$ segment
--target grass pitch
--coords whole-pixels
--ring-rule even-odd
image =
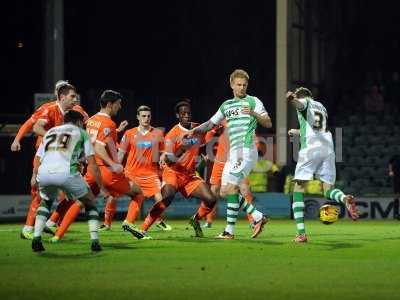
[[[185,221],[168,221],[174,228],[172,232],[151,231],[152,240],[138,241],[128,234],[120,231],[120,223],[116,222],[112,231],[101,233],[102,252],[97,254],[91,253],[86,223],[75,223],[60,244],[45,243],[46,251],[39,255],[32,252],[30,242],[19,238],[20,225],[0,225],[0,299],[122,299],[126,300],[137,299],[311,299],[395,299],[399,297],[400,267],[400,223],[396,221],[366,221],[352,222],[340,221],[333,225],[327,226],[315,221],[305,222],[309,237],[309,244],[298,245],[291,242],[295,232],[294,220],[272,220],[257,240],[250,239],[251,232],[246,222],[242,221],[237,225],[236,239],[232,241],[222,241],[213,239],[223,228],[224,223],[218,220],[211,229],[204,229],[206,238],[198,239],[191,237],[194,233]]]

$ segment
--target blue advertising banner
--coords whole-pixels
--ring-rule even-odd
[[[272,217],[290,217],[290,196],[280,193],[254,193],[254,202],[258,210]],[[186,218],[192,215],[197,211],[200,201],[196,198],[185,199],[179,192],[167,210],[165,214],[168,218]],[[117,200],[117,213],[121,214],[126,213],[130,199],[124,196]],[[217,217],[226,217],[226,202],[222,199],[218,202]],[[142,207],[142,216],[145,215],[154,203],[153,199],[146,199]],[[98,208],[102,213],[104,210],[104,203],[103,199],[98,199]]]

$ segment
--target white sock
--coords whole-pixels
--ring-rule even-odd
[[[47,219],[46,226],[47,227],[53,227],[57,224],[55,222],[49,219],[48,221]]]
[[[251,203],[245,202],[243,206],[243,210],[248,214],[250,214],[253,218],[255,222],[257,222],[261,220],[263,216],[263,214],[254,207]]]
[[[257,222],[261,220],[263,216],[263,215],[260,211],[256,210],[255,209],[251,215],[253,218],[255,222]]]
[[[227,224],[225,230],[227,232],[232,235],[233,235],[234,230],[234,226],[236,225],[233,225]]]
[[[47,218],[45,216],[41,215],[37,215],[35,220],[34,235],[35,238],[40,237],[42,233],[45,226],[45,225]]]
[[[234,229],[237,219],[239,211],[240,205],[241,204],[237,203],[228,202],[227,205],[227,224],[225,230],[227,232],[232,235],[234,234]]]
[[[34,227],[32,226],[25,225],[22,230],[24,232],[33,232]]]
[[[98,240],[98,232],[99,224],[98,219],[99,215],[97,211],[98,210],[92,209],[89,211],[88,212],[88,224],[90,235],[91,240]]]
[[[88,223],[90,235],[91,240],[98,240],[98,220],[88,220]]]

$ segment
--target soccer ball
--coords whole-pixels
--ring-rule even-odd
[[[338,220],[339,212],[338,208],[336,206],[328,204],[327,204],[320,207],[320,220],[322,223],[327,225],[332,224]]]

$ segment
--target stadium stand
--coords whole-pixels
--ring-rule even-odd
[[[385,113],[377,114],[353,111],[351,115],[342,117],[337,117],[332,120],[333,127],[342,127],[342,142],[343,162],[337,163],[338,179],[338,185],[344,185],[349,193],[351,192],[358,196],[363,196],[384,195],[392,193],[391,184],[388,175],[387,165],[391,156],[400,152],[400,121],[394,117],[396,114],[393,107],[387,104],[385,107]]]

